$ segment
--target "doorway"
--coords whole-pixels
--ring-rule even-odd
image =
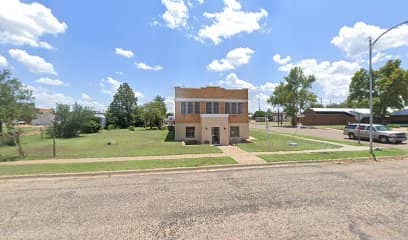
[[[215,145],[219,145],[220,143],[220,128],[218,127],[212,127],[211,131],[212,135],[212,144]]]

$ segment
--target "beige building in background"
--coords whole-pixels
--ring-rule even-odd
[[[240,142],[249,138],[248,98],[248,89],[226,89],[218,87],[192,88],[185,88],[175,87],[175,136],[176,140],[183,140],[187,142],[194,142],[204,144],[227,145]]]

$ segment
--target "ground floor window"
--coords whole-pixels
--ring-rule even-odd
[[[186,138],[195,138],[195,127],[186,127]]]
[[[233,126],[235,127],[230,127],[230,137],[240,137],[239,128],[240,127]]]

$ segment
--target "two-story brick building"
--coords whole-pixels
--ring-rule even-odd
[[[248,98],[248,89],[226,89],[218,87],[192,88],[185,88],[175,87],[175,136],[176,140],[193,141],[204,144],[227,145],[240,142],[249,138]]]

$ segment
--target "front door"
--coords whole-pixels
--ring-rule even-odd
[[[212,127],[211,134],[212,132],[212,144],[216,145],[220,144],[220,128],[218,127]]]

